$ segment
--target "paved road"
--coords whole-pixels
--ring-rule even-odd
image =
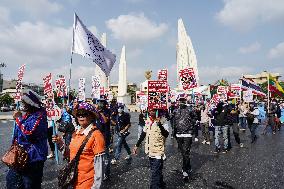
[[[181,171],[181,157],[177,150],[176,142],[173,139],[167,138],[167,159],[164,165],[164,179],[168,188],[201,188],[218,189],[222,188],[231,189],[242,189],[247,188],[251,189],[255,188],[257,189],[262,188],[273,189],[284,188],[284,173],[283,169],[284,165],[284,136],[283,131],[273,135],[270,133],[264,136],[260,134],[256,144],[250,144],[249,136],[249,132],[245,133],[241,133],[241,137],[246,146],[243,148],[237,147],[232,136],[233,149],[227,154],[223,154],[217,155],[213,154],[214,146],[209,146],[198,143],[194,143],[192,147],[192,162],[193,172],[190,183],[184,184],[182,180]],[[118,165],[112,167],[112,178],[105,184],[104,188],[127,188],[131,189],[148,188],[150,173],[147,158],[142,151],[137,157],[134,157],[132,163],[128,164],[123,158]],[[56,178],[58,166],[53,160],[47,160],[45,164],[44,175],[42,187],[45,189],[56,188],[57,184]],[[9,146],[13,122],[0,120],[0,143],[1,141],[0,155],[2,156],[4,152]],[[137,124],[138,114],[132,114],[132,120],[133,126],[131,129],[131,134],[127,139],[128,143],[132,146],[136,143]],[[0,189],[5,188],[5,177],[7,170],[6,166],[0,163]],[[121,157],[125,157],[125,152]],[[261,125],[258,131],[262,129]]]

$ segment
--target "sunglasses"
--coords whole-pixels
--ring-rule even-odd
[[[79,113],[75,116],[80,117],[87,117],[91,114],[87,113]]]

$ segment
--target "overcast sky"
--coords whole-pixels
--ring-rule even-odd
[[[41,83],[42,77],[50,72],[54,75],[63,74],[68,78],[72,35],[73,15],[75,11],[85,25],[99,38],[105,32],[107,36],[107,48],[117,55],[117,61],[111,73],[111,83],[118,83],[118,67],[122,45],[126,45],[127,77],[129,82],[139,83],[145,80],[144,70],[153,70],[155,80],[157,69],[169,68],[170,83],[175,85],[176,77],[176,54],[177,32],[177,19],[182,18],[188,34],[192,41],[197,57],[201,84],[213,83],[218,79],[224,78],[234,82],[244,74],[255,74],[266,70],[284,75],[284,0],[181,0],[177,1],[163,0],[65,0],[58,1],[50,0],[0,0],[0,62],[5,62],[8,66],[1,69],[5,79],[17,78],[18,67],[22,64],[26,63],[26,70],[23,81]],[[74,54],[73,59],[73,75],[72,82],[74,87],[78,86],[78,78],[87,77],[86,84],[90,85],[91,77],[94,73],[95,65],[89,60]]]

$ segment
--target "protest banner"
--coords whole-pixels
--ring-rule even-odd
[[[98,99],[100,98],[100,86],[101,86],[100,82],[100,78],[97,76],[92,76],[92,97]]]
[[[85,80],[87,79],[83,78],[79,78],[79,83],[78,96],[78,100],[81,101],[85,101],[86,97],[85,96]]]
[[[183,90],[189,90],[194,88],[197,87],[197,83],[195,75],[193,68],[187,68],[179,71],[180,79],[181,85],[182,83]]]
[[[168,85],[166,81],[148,81],[148,109],[167,109],[168,95],[167,96],[168,90]]]
[[[24,75],[25,65],[24,63],[23,65],[19,67],[18,76],[18,78],[16,84],[16,93],[14,97],[16,103],[17,102],[21,101],[22,83],[22,80]]]
[[[167,83],[168,79],[168,70],[166,69],[160,69],[162,70],[158,70],[158,80],[161,81],[166,81]]]
[[[241,98],[241,84],[231,84],[230,89],[230,91],[228,93],[228,97],[231,98]]]

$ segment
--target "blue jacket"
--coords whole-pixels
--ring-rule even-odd
[[[28,162],[30,163],[40,161],[45,161],[48,153],[47,138],[47,130],[48,126],[47,121],[47,117],[45,109],[40,109],[39,111],[32,114],[28,114],[28,113],[23,116],[16,119],[16,126],[15,128],[13,141],[17,140],[16,141],[25,148],[28,153]]]

